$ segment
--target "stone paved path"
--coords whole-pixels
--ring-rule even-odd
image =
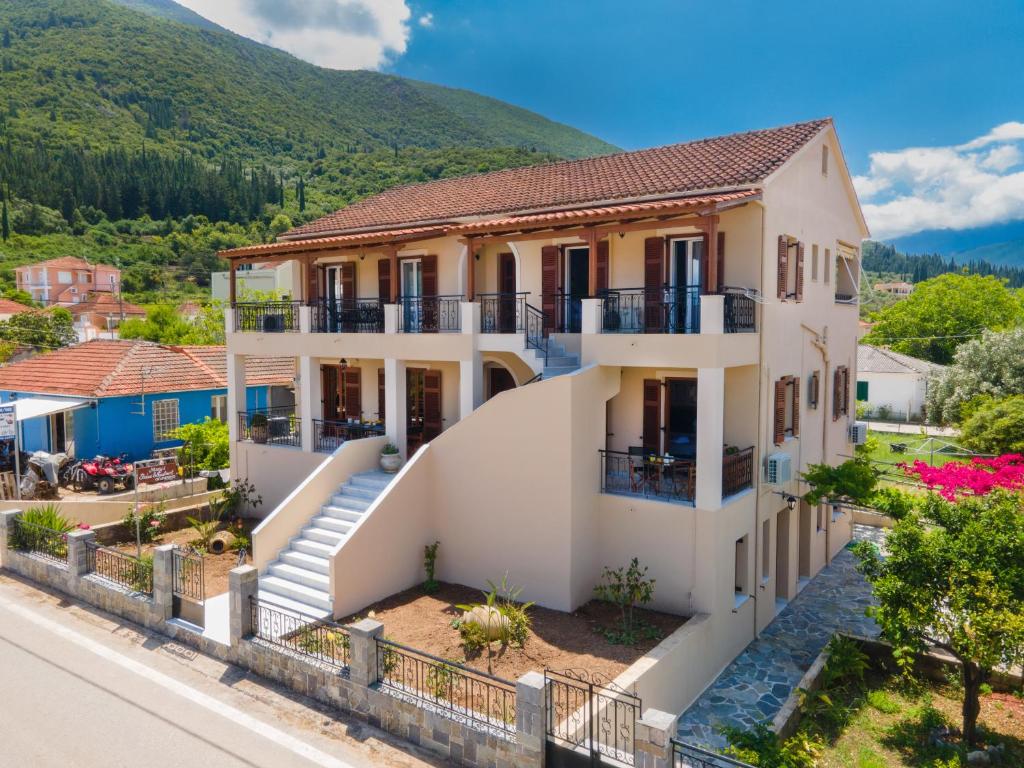
[[[833,634],[840,630],[863,636],[877,636],[878,629],[874,621],[864,616],[864,609],[872,602],[870,586],[855,569],[856,558],[849,549],[844,549],[827,568],[821,571],[754,641],[723,672],[681,717],[678,734],[682,741],[717,749],[726,746],[726,741],[716,729],[723,724],[749,728],[761,721],[772,719]],[[854,540],[869,539],[880,544],[884,538],[884,530],[857,525],[854,531]]]

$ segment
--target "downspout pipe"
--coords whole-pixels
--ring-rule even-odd
[[[801,327],[812,335],[811,344],[821,355],[823,362],[823,383],[822,387],[823,395],[820,401],[820,406],[824,407],[828,400],[828,383],[830,379],[830,361],[827,344],[828,338],[828,326],[826,325],[820,333],[801,322]],[[827,416],[823,411],[822,416],[821,445],[821,454],[823,464],[827,459],[827,436],[828,426]],[[831,548],[831,518],[825,525],[826,540],[825,565],[829,565],[832,561]]]

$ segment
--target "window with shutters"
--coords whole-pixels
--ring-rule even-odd
[[[225,423],[227,420],[227,395],[213,395],[211,398],[211,419]]]
[[[826,514],[825,509],[825,505],[819,503],[816,507],[816,530],[819,534],[825,530],[825,518]]]
[[[749,591],[747,583],[747,577],[748,567],[747,563],[748,537],[744,536],[735,541],[734,564],[734,590],[737,602],[741,602],[749,595]]]
[[[775,394],[773,434],[775,444],[782,444],[787,438],[799,436],[799,416],[800,400],[799,394],[800,378],[791,376],[785,376],[775,382]]]
[[[770,518],[762,522],[762,550],[761,557],[762,563],[761,575],[762,583],[767,583],[770,579],[770,561],[771,549],[770,544],[771,524]]]
[[[777,285],[777,294],[779,299],[803,301],[805,247],[803,243],[785,235],[780,235],[778,244]]]
[[[808,383],[808,406],[812,409],[817,409],[820,395],[820,371],[814,371],[809,378]]]
[[[845,366],[840,366],[835,369],[833,376],[833,421],[837,420],[842,416],[847,415],[849,411],[849,369]]]
[[[812,282],[818,282],[819,263],[819,246],[816,244],[812,244],[811,255],[811,278]]]
[[[173,433],[179,426],[179,403],[178,399],[153,400],[153,429],[154,441],[160,442],[173,439]]]
[[[827,285],[831,283],[831,276],[833,270],[831,256],[831,252],[829,248],[825,248],[824,251],[823,267],[824,283]]]
[[[829,169],[829,149],[827,144],[822,146],[821,157],[821,172],[823,176],[827,176]]]

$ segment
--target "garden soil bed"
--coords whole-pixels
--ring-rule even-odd
[[[635,646],[613,645],[605,639],[600,630],[617,627],[619,612],[613,605],[598,601],[592,601],[571,614],[534,606],[528,611],[533,625],[524,648],[502,647],[496,642],[492,644],[493,675],[512,681],[529,671],[578,669],[611,681],[686,621],[685,617],[647,610],[636,610],[639,620],[658,629],[658,638],[644,640]],[[462,614],[454,605],[484,602],[484,598],[480,590],[460,585],[442,583],[438,592],[428,596],[418,587],[388,597],[343,620],[345,624],[370,616],[384,624],[386,638],[429,654],[486,672],[488,667],[486,649],[465,655],[458,629],[451,627],[451,622]]]
[[[238,552],[229,550],[222,555],[204,554],[204,585],[206,597],[212,597],[229,591],[229,572],[238,565]],[[142,547],[143,554],[151,554],[155,547],[168,544],[175,544],[183,548],[194,546],[198,536],[196,531],[189,526],[178,530],[161,533],[157,540]],[[135,541],[121,541],[113,545],[114,548],[132,555],[136,553]],[[243,520],[243,532],[251,539],[251,531],[260,521]],[[246,564],[252,564],[251,553],[247,553]]]

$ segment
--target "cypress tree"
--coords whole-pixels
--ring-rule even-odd
[[[303,178],[301,176],[297,183],[297,195],[299,211],[304,213],[306,204],[305,197],[305,187]]]
[[[2,211],[0,211],[0,236],[4,242],[7,242],[10,236],[10,230],[7,201],[5,197],[2,203]]]
[[[5,28],[2,39],[2,48],[10,48],[11,42],[10,32],[9,28]]]

